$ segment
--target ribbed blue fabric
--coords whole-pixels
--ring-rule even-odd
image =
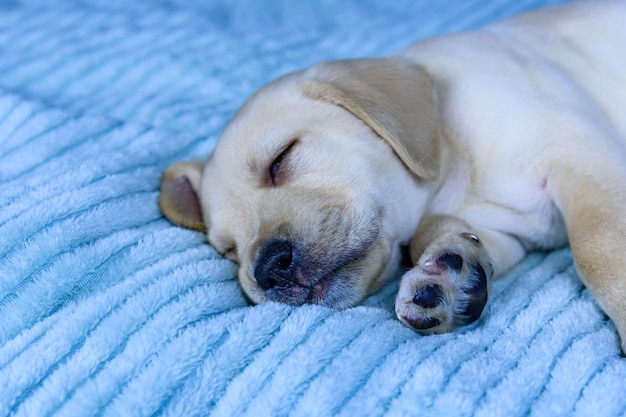
[[[616,332],[577,278],[568,249],[530,256],[494,285],[487,312],[476,325],[452,334],[423,337],[402,326],[393,316],[394,285],[390,285],[358,307],[339,312],[316,306],[295,308],[277,304],[247,306],[236,281],[236,267],[207,245],[201,234],[175,227],[162,217],[156,204],[160,172],[174,161],[208,154],[225,124],[245,99],[261,85],[282,74],[323,60],[389,54],[420,38],[474,28],[509,15],[563,1],[559,0],[340,1],[172,0],[8,0],[0,4],[0,416],[240,416],[382,416],[434,415],[443,416],[623,416],[626,412],[626,360],[620,356]]]

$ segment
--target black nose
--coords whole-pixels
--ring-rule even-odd
[[[267,290],[277,287],[288,287],[295,284],[295,258],[296,252],[291,243],[285,240],[272,240],[261,249],[254,272],[255,279],[262,289]]]

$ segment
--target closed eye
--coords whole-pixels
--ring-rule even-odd
[[[297,140],[293,140],[291,143],[281,150],[278,154],[272,161],[269,167],[268,173],[269,175],[269,182],[273,185],[280,185],[281,181],[281,168],[283,168],[285,164],[285,159],[289,153],[297,142]]]

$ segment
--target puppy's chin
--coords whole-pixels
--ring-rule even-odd
[[[256,286],[249,289],[243,288],[249,301],[254,304],[259,304],[267,302],[276,302],[296,306],[300,306],[306,304],[313,304],[341,310],[355,306],[359,303],[366,297],[367,293],[359,284],[359,277],[343,271],[339,271],[331,276],[325,277],[313,285],[307,287],[296,285],[285,288],[279,287],[264,291]]]

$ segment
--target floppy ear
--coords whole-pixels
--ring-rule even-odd
[[[203,164],[201,161],[191,161],[174,163],[165,170],[161,177],[160,192],[158,203],[163,214],[172,222],[180,226],[200,231],[206,231],[199,197],[200,183],[202,174]]]
[[[322,100],[341,106],[363,121],[376,133],[389,143],[396,154],[408,168],[420,178],[431,180],[438,176],[440,163],[439,148],[440,144],[438,110],[431,79],[428,73],[420,66],[402,57],[363,59],[330,62],[318,65],[306,71],[304,75],[306,79],[301,87],[306,97]]]

